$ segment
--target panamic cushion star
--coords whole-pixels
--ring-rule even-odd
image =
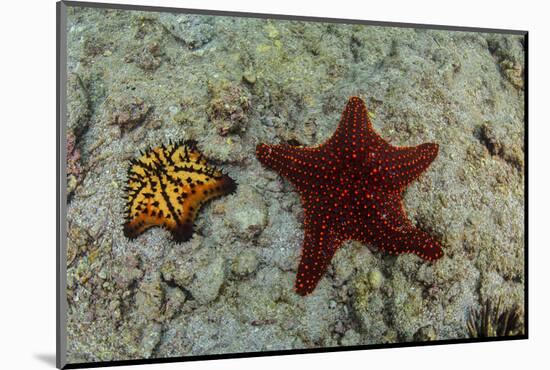
[[[299,192],[304,210],[304,225],[305,235],[295,285],[296,292],[302,296],[312,292],[328,267],[334,254],[344,241],[352,239],[370,244],[390,254],[414,253],[430,262],[443,256],[441,245],[429,235],[411,224],[403,207],[402,195],[405,188],[425,171],[438,154],[438,144],[428,143],[413,147],[395,147],[386,142],[374,131],[364,102],[359,97],[350,97],[336,131],[328,141],[317,147],[310,148],[284,145],[258,145],[255,153],[262,164],[276,171],[291,182]]]
[[[231,193],[236,189],[236,184],[231,178],[209,164],[205,157],[200,153],[194,141],[190,140],[181,143],[152,148],[144,153],[141,157],[132,160],[128,172],[128,183],[125,189],[127,193],[127,210],[126,221],[123,228],[125,235],[132,240],[149,228],[155,226],[163,227],[169,230],[176,242],[182,242],[187,240],[192,236],[194,221],[198,211],[203,204],[213,198]]]

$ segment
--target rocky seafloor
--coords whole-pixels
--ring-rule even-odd
[[[96,9],[68,8],[68,147],[67,354],[69,363],[437,340],[471,337],[466,323],[473,312],[488,302],[502,301],[502,310],[523,309],[525,280],[524,261],[524,48],[522,36],[373,26]],[[292,290],[303,237],[303,213],[298,194],[278,174],[261,166],[255,156],[255,144],[290,142],[310,146],[322,143],[333,133],[348,97],[357,94],[366,101],[376,131],[395,146],[412,146],[431,141],[440,144],[439,156],[422,176],[405,191],[405,207],[412,222],[441,241],[446,256],[432,264],[412,255],[389,256],[357,242],[347,242],[336,254],[329,269],[313,293],[303,298]],[[188,242],[175,244],[166,230],[154,227],[131,242],[122,233],[125,210],[124,190],[129,160],[146,148],[170,141],[193,138],[206,156],[239,183],[236,193],[209,202],[198,214],[195,236]],[[523,331],[521,319],[514,333]]]

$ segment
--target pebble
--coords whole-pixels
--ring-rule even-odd
[[[228,212],[226,221],[242,238],[249,238],[258,235],[264,228],[267,223],[267,207],[261,195],[252,187],[243,185],[238,191],[238,195],[229,201],[227,207]]]
[[[374,269],[369,272],[368,279],[370,284],[373,289],[378,289],[382,286],[383,280],[383,276],[379,269]]]
[[[189,287],[189,290],[198,303],[205,304],[210,302],[217,298],[220,289],[225,279],[224,266],[224,259],[219,255],[216,259],[203,269],[196,272],[195,278]]]
[[[244,276],[248,275],[252,273],[257,269],[258,265],[258,261],[257,254],[253,251],[249,250],[245,250],[237,256],[233,262],[232,267],[232,271],[236,274],[240,276]]]
[[[248,71],[243,74],[243,79],[247,82],[251,84],[254,84],[256,81],[256,76],[253,72],[249,71]]]

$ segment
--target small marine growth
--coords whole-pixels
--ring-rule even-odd
[[[488,298],[479,310],[471,310],[469,316],[467,323],[468,333],[471,338],[483,338],[522,335],[524,331],[523,327],[521,309],[517,306],[507,309],[503,309],[502,304],[502,297],[497,300],[496,306]]]

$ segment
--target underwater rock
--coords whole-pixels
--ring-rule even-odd
[[[140,352],[144,358],[150,358],[154,350],[158,344],[161,339],[162,329],[162,325],[155,322],[151,322],[145,327],[143,331],[144,335],[141,339],[140,348]]]
[[[511,128],[506,125],[497,125],[489,123],[484,123],[479,128],[477,132],[478,138],[480,141],[487,149],[491,155],[499,157],[518,169],[522,170],[524,166],[524,155],[523,142],[520,136],[520,133],[515,133]]]
[[[170,34],[177,40],[184,44],[188,49],[193,50],[199,49],[210,42],[214,36],[215,32],[212,24],[214,21],[214,17],[199,17],[191,15],[160,13],[159,17],[159,21],[169,34]]]
[[[164,315],[165,319],[170,319],[174,317],[180,310],[186,300],[186,296],[183,291],[179,288],[175,287],[165,286],[165,302]]]
[[[523,55],[523,46],[516,40],[510,39],[501,35],[495,34],[489,36],[487,42],[489,50],[495,57],[497,60],[503,75],[515,88],[523,90],[524,86]]]
[[[86,251],[87,247],[90,242],[90,237],[85,229],[73,223],[68,229],[67,246],[67,266],[71,265],[74,260],[75,260],[76,256]]]
[[[383,276],[379,269],[374,269],[369,272],[368,277],[369,285],[370,283],[371,288],[375,290],[378,289],[382,286],[383,282]]]
[[[292,298],[298,302],[301,313],[299,315],[300,324],[297,329],[299,336],[309,343],[325,343],[331,336],[331,328],[333,323],[338,315],[337,310],[331,308],[329,302],[332,294],[332,290],[325,280],[319,284],[315,293],[310,295],[305,299],[297,295],[293,292],[290,284],[285,288],[286,294],[292,294]]]
[[[256,83],[256,74],[252,71],[248,70],[243,73],[243,80],[248,83],[252,85]]]
[[[267,207],[263,199],[257,191],[251,186],[244,185],[239,187],[236,196],[231,198],[228,202],[225,208],[227,213],[225,221],[241,238],[249,239],[260,234],[267,224]]]
[[[247,279],[242,281],[237,287],[239,301],[248,302],[238,309],[242,321],[259,324],[260,323],[266,323],[271,321],[286,322],[287,329],[297,327],[297,318],[292,314],[288,314],[286,306],[278,309],[277,301],[281,301],[281,297],[285,288],[284,285],[285,276],[278,268],[259,268],[253,279]]]
[[[194,280],[188,288],[194,298],[202,305],[206,304],[216,299],[219,293],[221,287],[225,279],[225,261],[222,256],[217,256],[209,265],[204,268],[197,271],[196,272]]]
[[[344,333],[344,335],[341,340],[341,345],[346,346],[357,345],[357,343],[360,343],[361,335],[351,328]]]
[[[143,271],[139,269],[139,259],[133,255],[129,255],[124,257],[121,261],[117,261],[117,262],[113,271],[113,279],[120,288],[122,290],[129,288],[135,281],[141,279],[143,276]]]
[[[177,266],[174,261],[167,261],[162,265],[161,269],[161,273],[164,280],[171,282],[184,289],[190,284],[193,279],[194,272],[189,269],[181,266]]]
[[[81,183],[83,176],[83,171],[81,163],[81,156],[79,148],[76,145],[76,139],[75,135],[72,131],[68,131],[67,136],[66,146],[67,150],[67,193],[68,199],[73,194],[77,186]]]
[[[364,247],[360,242],[354,241],[348,241],[346,245],[338,250],[335,254],[332,263],[333,275],[333,279],[335,283],[339,286],[343,284],[348,280],[349,280],[355,270],[354,264],[352,258],[355,251],[359,249]]]
[[[151,105],[145,102],[144,99],[138,96],[110,95],[106,101],[106,110],[109,124],[119,126],[122,133],[132,130],[145,121],[146,118],[151,109]]]
[[[252,273],[257,270],[258,264],[258,257],[256,252],[249,250],[245,250],[238,255],[234,260],[232,264],[232,272],[239,276],[244,276],[248,275]]]
[[[139,53],[133,59],[137,66],[146,71],[155,71],[160,65],[162,61],[161,55],[162,55],[159,44],[155,41],[144,46]]]
[[[144,279],[139,286],[135,298],[138,315],[147,319],[148,320],[159,320],[164,299],[164,292],[161,285],[160,274],[156,272],[155,274]]]
[[[417,341],[423,342],[424,341],[433,341],[438,339],[438,336],[436,331],[432,325],[428,325],[418,329],[418,330],[414,335],[414,340]]]
[[[371,337],[381,336],[387,329],[386,325],[384,321],[383,314],[385,308],[383,298],[377,290],[378,285],[381,280],[376,272],[358,272],[350,282],[351,294],[350,300],[352,311],[352,317],[358,322],[358,330],[362,333],[367,333]],[[378,271],[377,269],[372,271]]]
[[[251,97],[249,92],[241,85],[228,80],[209,80],[208,87],[211,98],[209,103],[208,114],[210,120],[217,127],[219,135],[224,136],[230,134],[241,133],[246,131],[248,120],[247,114],[251,106]]]
[[[90,115],[91,116],[89,95],[81,78],[77,73],[70,73],[68,77],[67,86],[67,127],[68,131],[73,133],[77,140],[82,136],[89,126]]]

